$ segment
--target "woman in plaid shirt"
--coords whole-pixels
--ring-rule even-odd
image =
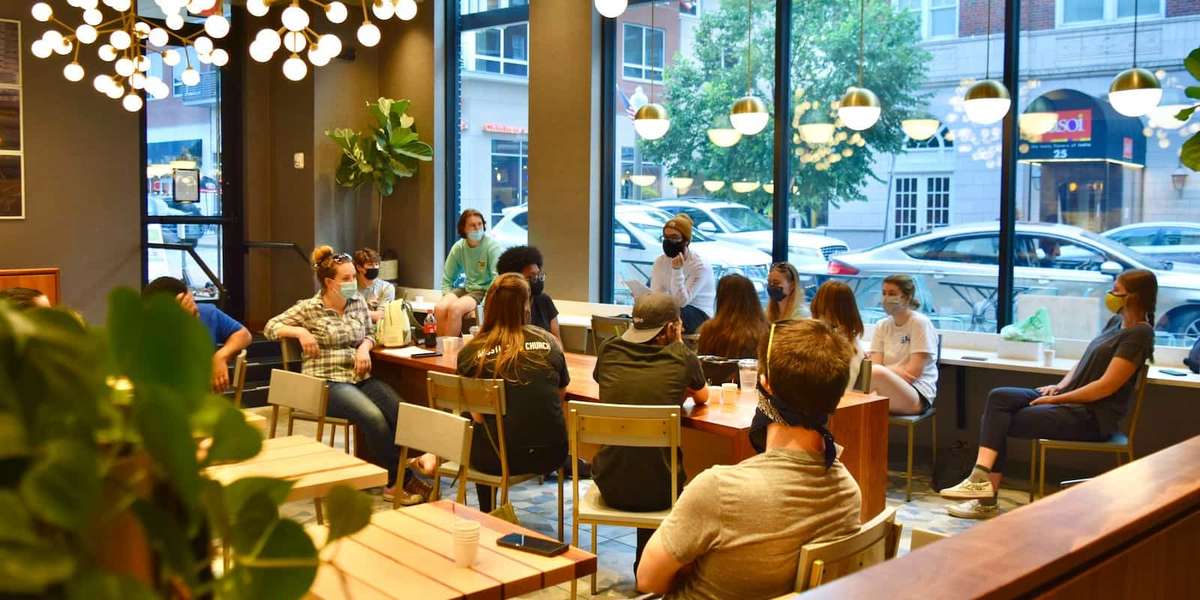
[[[370,352],[374,345],[373,327],[366,303],[357,293],[356,269],[348,254],[335,254],[330,246],[321,246],[312,253],[313,266],[320,289],[313,297],[301,300],[266,324],[264,333],[268,339],[294,338],[299,342],[304,354],[302,373],[329,381],[328,416],[348,419],[360,429],[374,463],[389,471],[388,494],[392,491],[397,474],[398,450],[394,444],[399,396],[388,384],[370,377],[371,365]]]

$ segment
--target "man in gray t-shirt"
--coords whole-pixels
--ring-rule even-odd
[[[824,425],[835,410],[848,380],[850,359],[855,355],[850,343],[824,323],[815,319],[773,325],[765,358],[764,380],[760,388],[760,407],[771,419],[767,433],[767,451],[733,466],[715,466],[695,476],[646,547],[637,574],[638,590],[663,594],[667,598],[773,598],[793,591],[801,545],[854,534],[859,528],[861,497],[857,483],[836,457],[835,442]]]

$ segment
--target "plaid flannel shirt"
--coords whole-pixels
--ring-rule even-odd
[[[342,315],[326,307],[319,292],[311,298],[301,300],[281,314],[271,319],[263,329],[267,339],[278,340],[280,329],[286,326],[302,327],[307,330],[316,338],[320,351],[315,359],[304,355],[301,372],[311,376],[336,382],[356,383],[366,378],[354,374],[354,359],[356,350],[366,338],[374,344],[372,323],[365,302],[357,296],[349,300]]]

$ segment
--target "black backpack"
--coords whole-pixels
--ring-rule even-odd
[[[1189,352],[1188,356],[1183,361],[1186,366],[1194,373],[1200,373],[1200,339],[1198,339]]]

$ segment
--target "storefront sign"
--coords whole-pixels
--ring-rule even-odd
[[[482,127],[483,132],[488,133],[493,133],[517,135],[528,135],[528,129],[524,127],[494,123],[484,123]]]
[[[1117,113],[1106,101],[1073,89],[1059,89],[1044,93],[1036,102],[1049,105],[1049,109],[1058,116],[1052,131],[1035,138],[1027,138],[1018,145],[1018,160],[1032,162],[1055,161],[1109,161],[1145,165],[1146,142],[1140,120]]]
[[[1054,129],[1047,133],[1042,135],[1040,141],[1044,143],[1072,141],[1084,142],[1091,141],[1092,135],[1092,111],[1088,109],[1074,109],[1067,111],[1061,111],[1057,113],[1058,119]]]

